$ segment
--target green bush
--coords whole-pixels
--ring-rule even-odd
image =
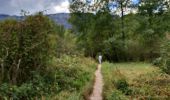
[[[169,74],[170,74],[170,40],[165,40],[167,41],[164,41],[162,48],[161,55],[162,53],[161,58],[162,56],[162,60],[160,68],[162,68],[163,71]]]
[[[9,99],[11,99],[9,98],[16,100],[22,99],[25,98],[27,100],[34,96],[35,95],[33,89],[32,84],[26,83],[25,83],[20,86],[12,85],[5,83],[1,85],[0,88],[0,98],[2,99],[6,99],[4,98]]]
[[[59,64],[57,66],[56,64],[55,71],[56,69],[55,76],[56,80],[58,83],[59,87],[62,87],[59,89],[63,90],[76,91],[74,90],[79,91],[86,83],[87,82],[90,80],[92,74],[91,72],[93,68],[95,67],[92,67],[92,69],[84,66],[81,62],[82,62],[79,57],[75,57],[63,56],[62,58],[58,59],[57,63]]]
[[[124,98],[126,97],[119,91],[114,90],[116,91],[112,92],[112,93],[108,98],[107,96],[107,100],[126,100],[128,98]]]
[[[33,77],[32,78],[34,79],[26,83],[21,84],[20,86],[14,85],[12,85],[8,83],[3,83],[0,87],[0,98],[4,99],[4,98],[17,100],[21,100],[23,99],[28,100],[38,97],[36,98],[41,98],[42,96],[46,96],[46,97],[53,94],[53,93],[57,93],[59,91],[59,87],[57,83],[52,79],[46,76],[43,76],[37,73],[34,73]],[[51,75],[50,77],[52,77]]]
[[[133,92],[132,91],[129,87],[129,85],[125,79],[119,79],[119,80],[115,82],[115,86],[118,90],[122,91],[122,93],[126,94],[124,95],[129,95]]]
[[[126,80],[124,79],[118,79],[120,80],[116,81],[115,85],[117,89],[118,89],[122,91],[126,90],[128,87],[129,86]]]
[[[166,60],[163,67],[163,71],[167,73],[168,74],[170,74],[170,58],[166,59]]]

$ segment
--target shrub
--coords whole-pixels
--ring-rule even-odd
[[[126,100],[125,96],[119,91],[114,90],[116,91],[112,92],[112,94],[106,99],[109,100]]]
[[[118,89],[122,91],[126,90],[128,87],[129,86],[126,80],[124,79],[118,79],[120,80],[116,81],[115,85],[117,89]]]
[[[51,77],[52,77],[54,76],[50,76],[50,80],[49,77],[40,75],[39,73],[32,73],[34,74],[32,78],[34,79],[30,81],[29,81],[26,83],[21,84],[20,86],[14,85],[12,85],[8,83],[3,83],[0,87],[0,99],[5,99],[3,98],[18,100],[28,100],[36,98],[41,98],[42,96],[46,96],[46,97],[53,94],[53,93],[57,93],[59,91],[59,87],[58,85]]]
[[[129,95],[133,92],[132,91],[129,87],[129,85],[125,79],[118,79],[120,80],[116,81],[115,86],[118,90],[122,91],[125,95]]]
[[[55,78],[58,83],[59,86],[61,90],[65,90],[74,91],[74,90],[79,91],[86,83],[87,82],[89,81],[92,74],[90,73],[91,69],[86,66],[86,67],[82,64],[80,59],[79,57],[75,57],[63,56],[62,58],[58,59],[57,63],[59,64],[55,66],[55,70],[56,70],[55,74]]]
[[[162,55],[161,54],[163,61],[162,59],[161,66],[162,70],[167,73],[170,74],[170,40],[166,40],[168,41],[165,41],[163,47],[162,45],[162,49],[161,53]]]
[[[167,72],[165,73],[170,74],[170,58],[167,58],[162,68],[164,72]]]

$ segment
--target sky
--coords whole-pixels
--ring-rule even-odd
[[[133,0],[133,1],[136,5],[139,1],[140,0]]]
[[[24,11],[28,11],[32,14],[33,13],[35,13],[39,11],[46,11],[45,13],[51,14],[56,13],[69,13],[69,0],[0,0],[0,14],[18,15],[20,15],[21,9],[26,10]]]
[[[0,0],[0,14],[18,15],[20,15],[21,9],[26,10],[24,11],[28,11],[32,14],[33,13],[35,13],[39,11],[46,11],[45,13],[49,14],[60,13],[69,13],[69,0]],[[138,0],[133,0],[134,2],[138,2]]]

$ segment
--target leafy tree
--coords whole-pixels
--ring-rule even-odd
[[[102,52],[103,47],[104,49],[103,41],[109,37],[113,34],[112,17],[108,12],[99,12],[95,14],[89,13],[81,13],[73,14],[70,20],[70,21],[73,25],[73,27],[75,30],[76,33],[77,31],[78,40],[80,48],[84,48],[85,52],[86,55],[89,56],[95,57],[96,56],[98,52]]]
[[[139,18],[140,26],[138,30],[138,33],[141,33],[142,38],[141,39],[147,49],[148,49],[147,54],[148,55],[150,56],[148,57],[152,59],[159,56],[160,47],[162,38],[165,36],[165,32],[168,30],[164,28],[164,23],[166,23],[166,20],[165,22],[164,17],[167,12],[168,6],[169,8],[168,3],[170,1],[162,0],[141,0],[139,3],[138,10],[139,8]]]
[[[1,37],[0,43],[1,51],[0,55],[1,61],[1,74],[3,74],[2,81],[9,82],[12,84],[20,84],[25,81],[31,79],[32,71],[36,71],[43,72],[46,68],[48,66],[48,62],[51,58],[55,51],[56,44],[51,43],[52,40],[56,41],[54,29],[55,26],[53,22],[48,18],[39,13],[40,14],[38,14],[34,16],[28,16],[25,20],[18,22],[14,20],[9,20],[1,22],[0,27],[1,25],[0,31]]]
[[[101,2],[96,1],[91,6],[89,2],[84,2],[80,0],[74,0],[77,2],[72,3],[71,8],[71,15],[70,21],[73,25],[73,29],[78,37],[79,47],[84,49],[86,55],[94,57],[97,55],[97,52],[102,52],[104,56],[107,59],[111,61],[127,61],[131,60],[135,61],[142,60],[152,60],[160,56],[160,47],[164,38],[166,34],[165,34],[169,29],[169,15],[168,11],[169,7],[169,0],[141,0],[134,6],[133,0],[101,0]],[[138,7],[138,11],[135,13],[127,13],[126,10],[128,9],[133,10],[137,10],[133,7]],[[116,6],[116,12],[112,13],[112,9],[109,8],[112,6]],[[98,3],[105,5],[98,8],[94,5],[98,5]],[[82,2],[83,6],[80,6],[79,2]],[[73,4],[74,5],[74,9],[72,9]],[[120,14],[115,13],[119,12]],[[90,9],[95,8],[92,10]]]
[[[125,29],[124,20],[125,10],[129,8],[131,4],[131,0],[113,0],[113,2],[115,2],[117,6],[116,5],[117,11],[115,12],[119,12],[120,10],[121,22],[121,31],[122,35],[122,39],[125,43],[125,32],[124,27]]]

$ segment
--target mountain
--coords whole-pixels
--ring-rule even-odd
[[[22,16],[18,16],[14,15],[11,16],[6,14],[0,14],[0,20],[11,19],[11,18],[14,19],[20,20],[18,19],[23,18]]]
[[[60,25],[63,25],[65,28],[70,29],[71,28],[71,24],[68,23],[68,20],[70,17],[69,13],[59,13],[57,14],[51,14],[47,15],[47,16],[56,22]]]
[[[59,25],[63,25],[66,29],[70,29],[71,28],[71,24],[68,23],[68,20],[70,17],[69,13],[58,13],[56,14],[48,14],[47,16],[51,19],[58,23]],[[21,16],[11,15],[13,16],[5,14],[0,14],[0,20],[3,20],[11,18],[13,19],[20,20],[18,19],[23,19],[23,17]]]

